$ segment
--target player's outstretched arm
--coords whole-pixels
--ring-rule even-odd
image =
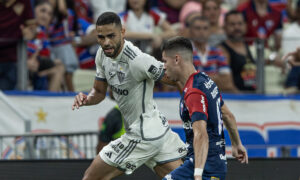
[[[75,108],[79,109],[79,107],[83,106],[94,105],[99,103],[105,98],[107,89],[107,83],[104,81],[95,80],[94,82],[94,86],[88,95],[85,95],[85,94],[81,92],[75,96],[74,102],[72,106],[72,110],[76,109]]]
[[[194,171],[195,180],[202,180],[202,175],[205,163],[207,158],[208,150],[208,144],[209,140],[206,128],[207,124],[206,121],[202,120],[198,120],[200,121],[195,121],[192,126],[194,135],[193,145],[194,149],[195,159],[194,165],[195,163],[195,173]]]
[[[236,158],[242,163],[248,163],[248,157],[247,152],[245,148],[242,144],[240,138],[237,128],[236,121],[234,116],[226,105],[225,103],[222,107],[221,112],[222,110],[223,120],[225,125],[228,131],[230,138],[232,146],[232,155]]]

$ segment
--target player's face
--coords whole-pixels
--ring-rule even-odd
[[[35,12],[36,18],[38,25],[41,25],[45,27],[48,27],[51,22],[53,11],[53,9],[51,5],[47,3],[42,3],[44,4],[41,4],[37,6],[36,5]]]
[[[108,24],[106,25],[97,26],[96,28],[98,35],[98,42],[102,48],[105,55],[108,57],[114,58],[118,56],[123,46],[124,40],[125,29],[119,27],[114,24]]]
[[[191,24],[190,29],[190,34],[194,42],[195,41],[200,43],[204,43],[207,42],[209,35],[209,22],[202,20],[196,20]]]
[[[242,14],[235,14],[228,16],[226,21],[225,28],[226,33],[229,38],[235,40],[242,40],[246,32],[246,25],[242,16]]]
[[[165,52],[163,52],[162,55],[162,59],[164,63],[165,75],[166,73],[167,77],[174,81],[177,81],[178,77],[177,79],[176,66],[175,57],[171,57],[167,56]]]

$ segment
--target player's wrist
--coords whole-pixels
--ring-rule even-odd
[[[203,169],[201,168],[195,168],[194,171],[194,176],[202,176],[203,172]]]

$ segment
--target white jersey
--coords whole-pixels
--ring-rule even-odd
[[[154,81],[158,80],[164,75],[163,63],[158,61],[153,57],[144,53],[130,42],[125,40],[123,48],[119,55],[114,59],[106,56],[100,46],[98,50],[95,61],[97,70],[96,75],[96,79],[106,81],[112,89],[114,97],[124,118],[124,123],[127,134],[140,137],[144,140],[155,140],[165,135],[165,133],[169,130],[169,126],[167,120],[159,111],[156,104],[153,99],[153,93]]]

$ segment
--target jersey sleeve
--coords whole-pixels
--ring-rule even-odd
[[[96,80],[105,81],[106,81],[106,79],[103,66],[102,65],[103,60],[101,56],[102,52],[102,48],[100,46],[97,52],[95,60],[96,68]]]
[[[130,70],[137,81],[142,81],[145,79],[151,79],[155,81],[157,81],[161,79],[163,77],[164,73],[164,64],[148,54],[142,53],[141,55],[132,60],[130,68]]]
[[[99,140],[103,142],[109,143],[111,141],[115,139],[114,136],[114,134],[119,133],[117,132],[121,131],[122,125],[122,117],[120,111],[113,109],[106,117],[102,125],[102,127],[100,133]]]
[[[185,100],[185,104],[189,112],[189,115],[192,121],[192,123],[196,121],[202,120],[207,121],[208,119],[208,112],[207,114],[208,104],[207,99],[205,94],[199,91],[195,91],[190,93],[183,99]]]

